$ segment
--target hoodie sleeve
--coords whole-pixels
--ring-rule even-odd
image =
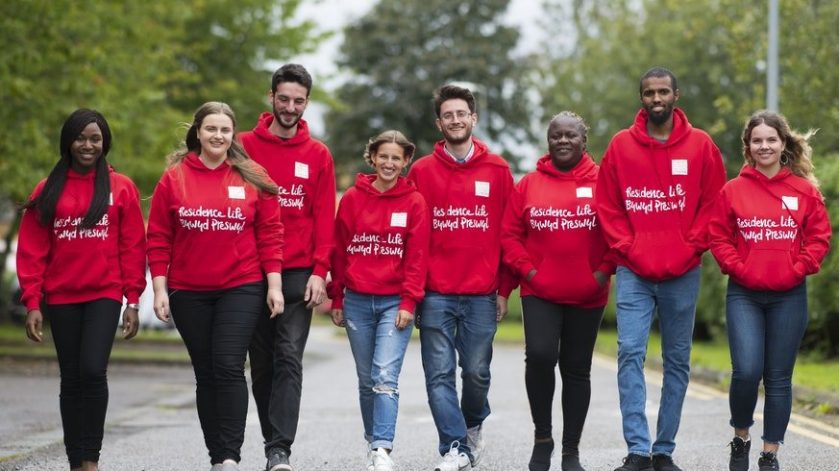
[[[334,233],[336,183],[333,159],[326,149],[325,165],[319,176],[316,193],[312,208],[314,220],[314,267],[313,274],[325,278],[329,268],[330,256],[333,249]]]
[[[332,250],[331,263],[331,268],[332,280],[328,287],[328,294],[332,301],[332,309],[343,309],[343,304],[347,264],[347,247],[349,240],[351,229],[350,230],[351,219],[350,200],[351,196],[348,189],[344,196],[339,204],[336,218],[334,224],[334,245]]]
[[[634,234],[626,211],[619,180],[617,176],[617,169],[613,163],[615,143],[613,139],[608,147],[600,164],[595,202],[597,209],[598,219],[603,229],[604,236],[609,246],[617,252],[625,256],[634,242]]]
[[[137,188],[128,178],[124,177],[120,194],[121,199],[119,236],[118,245],[123,291],[128,303],[138,303],[140,296],[146,285],[145,271],[146,261],[146,237],[142,211],[140,207],[139,192]]]
[[[20,299],[28,311],[39,309],[43,298],[43,286],[47,263],[51,247],[50,228],[39,224],[37,210],[33,208],[24,211],[18,235],[18,241],[16,257],[17,274],[22,294]],[[30,201],[38,194],[39,188],[35,189]]]
[[[830,220],[823,200],[820,194],[811,198],[813,208],[808,213],[802,224],[802,244],[797,258],[794,262],[794,268],[796,272],[808,275],[817,273],[820,269],[820,265],[830,249],[831,227]]]
[[[498,290],[497,294],[505,298],[509,297],[511,292],[518,286],[519,277],[504,264],[502,260],[499,260],[498,277]],[[512,174],[509,167],[505,167],[504,175],[503,179],[504,183],[504,204],[501,210],[501,229],[499,232],[499,239],[498,243],[500,246],[503,233],[503,220],[512,195],[515,190],[515,186],[513,181]],[[500,248],[501,254],[499,258],[503,257],[503,249]]]
[[[715,207],[719,193],[726,181],[726,174],[722,156],[718,147],[710,139],[707,145],[711,148],[706,150],[706,160],[703,166],[700,185],[701,189],[696,215],[690,230],[686,236],[686,241],[700,254],[709,248],[707,227],[715,211]]]
[[[503,261],[507,267],[521,278],[525,278],[530,271],[536,268],[525,248],[524,243],[526,236],[526,227],[524,217],[523,188],[525,181],[519,183],[518,187],[513,191],[505,212],[502,228],[501,240]]]
[[[168,268],[171,261],[171,254],[174,237],[175,223],[173,216],[170,212],[171,200],[171,181],[168,172],[163,174],[155,189],[152,196],[149,216],[147,238],[147,253],[150,272],[152,277],[168,276]]]
[[[276,195],[265,191],[258,191],[257,207],[255,216],[254,229],[257,251],[263,273],[280,273],[282,269],[284,229],[281,219],[281,209]]]
[[[723,274],[738,276],[744,268],[744,261],[737,249],[736,242],[737,227],[736,222],[736,217],[732,209],[726,190],[722,190],[716,199],[713,213],[708,226],[708,237],[712,254],[717,261]]]
[[[420,195],[412,208],[411,219],[412,223],[406,235],[406,250],[402,265],[404,270],[400,304],[399,309],[414,312],[417,304],[422,300],[427,276],[428,264],[428,255],[430,239],[430,224],[429,213],[424,200]],[[419,196],[419,192],[414,194]]]

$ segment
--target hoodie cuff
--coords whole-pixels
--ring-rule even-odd
[[[315,275],[320,277],[324,279],[325,281],[328,271],[329,273],[329,269],[328,267],[324,265],[316,264],[313,269],[312,275]]]
[[[332,297],[331,309],[343,309],[343,294],[340,295],[333,298]]]
[[[139,304],[140,294],[139,292],[135,291],[125,292],[125,296],[128,304]]]
[[[152,278],[160,276],[168,276],[168,263],[164,262],[149,263],[149,268]]]
[[[403,297],[401,300],[398,310],[404,310],[414,313],[416,308],[416,301],[412,299]]]

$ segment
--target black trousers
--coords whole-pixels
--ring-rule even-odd
[[[59,364],[61,378],[60,389],[60,410],[63,428],[65,448],[71,468],[81,467],[83,461],[98,462],[103,438],[103,432],[109,396],[107,377],[107,367],[119,319],[120,303],[111,299],[100,299],[83,303],[45,306],[45,314],[50,324]]]
[[[582,308],[552,303],[534,296],[527,296],[522,298],[526,356],[525,380],[536,439],[552,438],[552,405],[555,388],[555,367],[558,362],[562,384],[562,407],[563,419],[562,452],[576,454],[589,406],[591,393],[590,376],[593,350],[604,308]]]
[[[262,281],[223,290],[204,292],[170,290],[169,299],[173,319],[189,353],[196,379],[196,398],[198,415],[212,464],[220,463],[227,459],[240,462],[240,452],[244,437],[248,403],[248,393],[244,370],[247,349],[265,300],[265,291]]]
[[[270,320],[267,306],[260,316],[249,349],[253,397],[257,406],[266,452],[275,447],[283,449],[290,454],[297,430],[302,388],[302,359],[309,333],[313,310],[306,308],[307,302],[303,300],[307,282],[312,273],[312,269],[289,269],[282,272],[282,287],[285,303],[284,313]]]

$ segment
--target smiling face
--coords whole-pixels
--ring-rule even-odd
[[[391,142],[381,143],[371,156],[371,160],[377,176],[374,185],[381,191],[391,188],[395,185],[402,171],[408,164],[410,159],[406,158],[404,149],[401,145]]]
[[[581,122],[573,117],[564,116],[560,116],[551,121],[547,134],[548,149],[553,165],[558,169],[562,171],[567,171],[573,168],[581,159],[585,148],[586,140],[585,128]]]
[[[437,127],[442,133],[445,139],[449,144],[456,145],[462,144],[468,141],[471,137],[473,128],[477,121],[477,114],[471,112],[466,101],[458,98],[444,101],[440,106],[440,112],[439,117],[436,121]]]
[[[275,122],[283,128],[290,129],[294,128],[298,123],[304,112],[308,103],[308,90],[301,84],[294,82],[282,82],[277,85],[276,89],[272,94],[272,105]]]
[[[672,114],[674,106],[679,97],[679,91],[674,89],[670,77],[665,76],[661,77],[652,76],[643,80],[641,86],[641,98],[642,105],[647,112],[650,120],[653,124],[660,126],[668,121]]]
[[[224,113],[216,113],[205,116],[201,123],[197,133],[201,147],[200,158],[214,162],[224,160],[227,156],[227,152],[232,142],[234,131],[234,127],[232,119]]]
[[[95,167],[96,163],[103,153],[103,135],[99,126],[96,122],[90,122],[73,141],[70,146],[70,153],[72,158],[71,163],[73,170],[79,173],[86,173]]]
[[[778,173],[781,167],[780,160],[785,144],[779,135],[776,129],[765,124],[759,124],[752,129],[749,139],[749,144],[748,151],[756,169],[765,175],[771,177]]]

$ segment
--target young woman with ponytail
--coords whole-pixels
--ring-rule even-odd
[[[108,399],[107,366],[119,319],[119,312],[124,296],[128,304],[123,313],[123,336],[127,339],[134,337],[138,329],[138,302],[145,285],[145,233],[137,188],[129,178],[114,171],[106,160],[111,144],[111,131],[103,115],[93,109],[78,109],[69,116],[62,127],[59,146],[60,158],[47,178],[37,185],[25,209],[19,233],[17,256],[17,271],[22,291],[22,302],[27,307],[26,334],[32,341],[41,342],[44,313],[49,321],[58,358],[61,377],[60,404],[65,446],[71,470],[96,471],[98,466]]]
[[[170,314],[189,352],[196,378],[197,409],[213,471],[238,471],[247,413],[248,394],[244,371],[245,357],[263,302],[267,302],[272,317],[280,315],[284,307],[281,282],[283,228],[277,196],[278,188],[261,166],[253,162],[234,139],[235,115],[227,104],[209,101],[198,109],[186,135],[185,146],[169,156],[169,165],[155,189],[150,210],[148,259],[153,280],[155,313],[162,321],[168,321]]]

